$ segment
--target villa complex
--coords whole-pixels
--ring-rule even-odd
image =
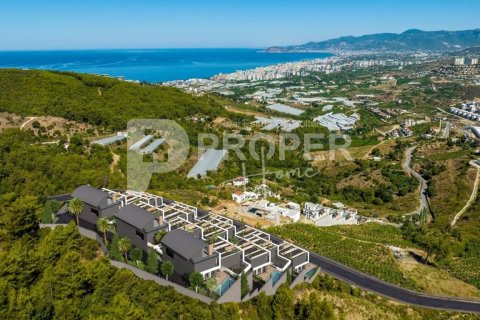
[[[129,238],[134,246],[140,248],[146,253],[150,247],[156,251],[162,261],[171,261],[174,266],[175,273],[173,278],[178,283],[185,284],[188,275],[193,272],[198,272],[206,279],[215,278],[218,286],[215,290],[219,302],[248,300],[262,292],[272,295],[282,283],[287,282],[287,277],[291,276],[292,285],[305,281],[311,281],[318,271],[317,267],[309,262],[309,252],[290,243],[279,239],[272,239],[269,234],[225,217],[199,210],[195,207],[147,193],[132,191],[119,192],[105,189],[101,190],[88,186],[80,186],[72,193],[72,197],[79,198],[85,204],[80,218],[83,225],[94,229],[96,218],[105,217],[115,220],[117,236]],[[241,273],[247,276],[249,293],[241,296]],[[155,235],[162,231],[166,233],[160,241],[155,240]]]

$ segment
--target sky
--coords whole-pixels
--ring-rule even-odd
[[[275,45],[301,44],[310,41],[319,41],[342,36],[389,32],[399,33],[412,28],[426,30],[460,30],[480,28],[480,1],[476,0],[322,0],[200,0],[194,1],[176,0],[0,0],[0,50],[47,50],[80,49],[143,48],[262,48]]]

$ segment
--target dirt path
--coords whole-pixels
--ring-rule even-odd
[[[265,117],[265,114],[262,113],[249,110],[243,110],[235,108],[231,106],[225,106],[225,109],[228,111],[241,114],[253,116],[260,116]]]
[[[373,129],[377,132],[383,136],[385,136],[390,132],[394,130],[396,130],[400,128],[400,126],[398,125],[393,125],[390,130],[389,130],[385,132],[382,131],[377,128]]]
[[[419,196],[420,206],[414,211],[406,215],[421,214],[424,209],[427,208],[427,201],[425,193],[427,188],[427,182],[421,175],[411,168],[411,163],[413,151],[417,148],[415,146],[408,148],[405,152],[404,160],[402,163],[402,168],[408,173],[419,181],[420,185],[420,192]]]
[[[20,129],[22,129],[23,130],[25,126],[34,120],[38,118],[39,117],[26,117],[29,119],[25,121],[20,127]]]
[[[473,161],[469,163],[477,169],[477,173],[474,185],[471,196],[470,197],[466,204],[455,216],[452,222],[451,221],[451,226],[454,226],[463,213],[468,209],[475,200],[477,195],[479,186],[480,178],[480,166],[478,165]]]
[[[112,156],[113,160],[111,164],[110,165],[110,171],[113,173],[117,164],[118,164],[119,160],[120,160],[120,156],[117,154],[115,154],[112,150]]]
[[[374,149],[385,143],[387,141],[386,139],[377,144],[372,146],[366,153],[363,158],[366,159],[367,159],[372,152],[373,150]]]

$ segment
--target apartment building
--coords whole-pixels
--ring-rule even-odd
[[[157,252],[161,260],[172,262],[176,275],[185,280],[191,272],[198,272],[206,279],[214,277],[218,286],[215,291],[220,297],[218,302],[241,301],[240,278],[242,273],[247,275],[250,292],[242,300],[250,299],[263,291],[272,295],[279,286],[287,281],[287,273],[291,275],[295,283],[310,280],[319,269],[309,261],[309,252],[291,243],[278,239],[272,239],[270,235],[261,230],[245,225],[223,216],[201,211],[195,207],[182,203],[165,199],[159,196],[143,192],[129,191],[120,192],[106,189],[100,190],[87,186],[81,187],[97,197],[83,197],[82,201],[89,206],[95,205],[100,195],[115,205],[117,212],[109,217],[115,220],[117,234],[121,237],[128,237],[134,246],[147,252],[150,247]],[[167,232],[160,241],[156,241],[155,236],[160,231]],[[79,195],[78,188],[71,196]]]

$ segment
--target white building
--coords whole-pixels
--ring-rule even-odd
[[[300,220],[301,214],[300,205],[296,203],[292,202],[277,204],[264,199],[262,200],[256,201],[250,204],[248,208],[248,212],[267,219],[273,220],[277,225],[279,222],[279,217],[281,216],[291,218],[292,222],[296,222]]]
[[[474,57],[470,57],[470,58],[465,59],[465,64],[470,65],[477,65],[478,63],[478,58]]]
[[[305,203],[303,212],[306,217],[314,221],[316,225],[321,226],[346,225],[359,224],[359,217],[356,209],[335,209],[323,206],[323,205],[308,202]]]
[[[456,65],[464,65],[465,63],[465,58],[463,57],[458,57],[460,58],[455,58],[454,63]]]
[[[249,181],[248,177],[237,177],[232,181],[233,185],[237,187],[242,186],[248,185]]]
[[[242,192],[238,191],[232,194],[232,198],[235,202],[240,203],[250,200],[256,200],[260,197],[259,196],[257,193],[248,191],[246,192]]]

